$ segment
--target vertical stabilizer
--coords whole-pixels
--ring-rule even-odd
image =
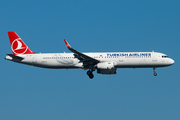
[[[17,32],[8,32],[8,34],[11,46],[12,51],[14,55],[23,54],[35,54],[35,53],[31,51],[28,47],[16,33]]]

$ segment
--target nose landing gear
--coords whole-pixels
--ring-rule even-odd
[[[157,69],[153,68],[154,74],[152,75],[157,76],[156,70]]]
[[[92,72],[94,71],[90,70],[86,72],[88,73],[87,74],[91,80],[92,78],[93,80],[94,76]]]

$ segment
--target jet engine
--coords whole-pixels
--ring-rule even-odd
[[[98,63],[97,66],[97,73],[102,74],[116,74],[117,72],[117,68],[114,67],[114,62],[100,62],[102,63]]]

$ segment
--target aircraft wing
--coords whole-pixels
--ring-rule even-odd
[[[74,53],[75,58],[79,59],[81,61],[79,62],[87,63],[85,62],[96,64],[100,62],[99,60],[93,58],[78,51],[72,48],[66,40],[64,38],[64,41],[67,47],[70,51]]]

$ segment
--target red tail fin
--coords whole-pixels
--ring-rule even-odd
[[[31,51],[28,47],[16,33],[17,32],[8,32],[8,34],[11,46],[12,51],[14,55],[23,54],[35,54],[35,53]]]

